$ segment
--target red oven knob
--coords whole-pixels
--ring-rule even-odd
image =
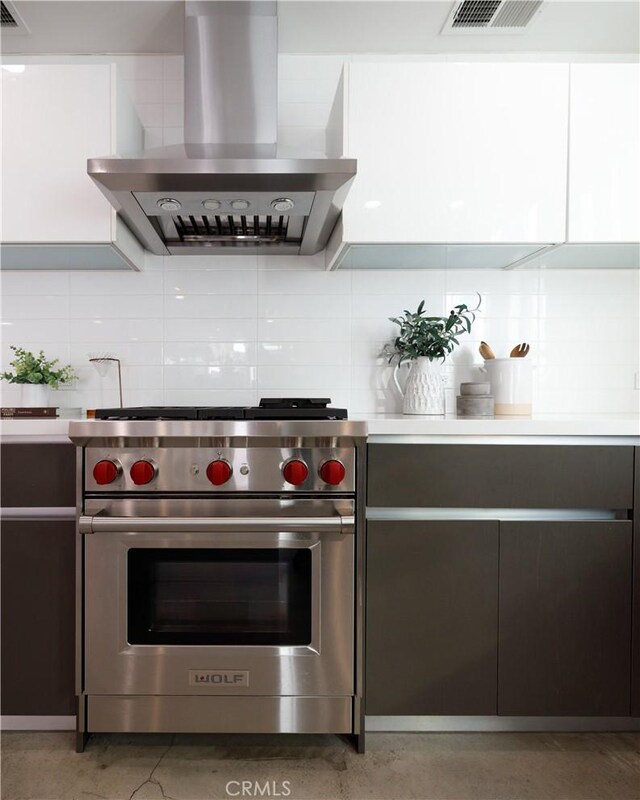
[[[344,480],[346,472],[344,466],[340,461],[333,459],[324,462],[320,467],[319,473],[322,480],[326,483],[332,485],[339,485]]]
[[[225,460],[220,459],[210,462],[206,471],[207,478],[212,484],[217,486],[225,484],[231,478],[233,471],[232,466]]]
[[[305,482],[308,476],[308,467],[303,461],[295,459],[287,462],[282,469],[283,476],[286,482],[293,485],[299,485]]]
[[[119,462],[106,459],[96,463],[93,469],[93,477],[96,483],[100,485],[106,485],[111,483],[118,477],[121,472],[121,468]]]
[[[131,478],[136,485],[144,485],[150,483],[156,475],[156,468],[150,461],[144,460],[139,460],[133,464],[130,470],[130,474]]]

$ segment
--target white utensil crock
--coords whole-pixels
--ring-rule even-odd
[[[533,365],[531,361],[525,358],[497,358],[484,360],[484,367],[480,369],[487,374],[491,387],[491,392],[495,400],[495,416],[530,416],[532,411]]]
[[[34,384],[26,383],[20,385],[20,402],[22,407],[47,407],[49,403],[49,386],[46,384]]]
[[[441,362],[432,361],[425,357],[419,357],[412,362],[404,389],[399,385],[398,376],[399,364],[394,368],[393,379],[399,392],[403,397],[403,414],[428,415],[444,415],[445,411],[444,384],[444,379]]]

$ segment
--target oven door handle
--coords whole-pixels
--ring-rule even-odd
[[[311,532],[320,533],[353,534],[355,530],[355,517],[338,515],[322,517],[225,517],[214,518],[194,517],[111,517],[99,514],[92,516],[79,516],[78,529],[80,534],[132,532],[159,532],[178,531],[188,533],[226,532],[237,533],[277,533],[281,532],[306,533]]]

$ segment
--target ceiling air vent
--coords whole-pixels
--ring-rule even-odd
[[[3,34],[8,33],[14,33],[25,34],[30,32],[21,16],[17,12],[15,8],[11,3],[4,0],[0,0],[0,28]]]
[[[523,33],[540,11],[544,0],[463,0],[455,3],[441,32],[443,34],[473,34],[478,35],[511,34]]]

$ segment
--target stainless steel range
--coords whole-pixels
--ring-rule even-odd
[[[266,404],[262,420],[259,409],[220,409],[220,420],[212,409],[128,409],[102,412],[109,419],[71,423],[70,437],[78,447],[78,647],[77,676],[79,752],[91,732],[272,732],[353,734],[362,751],[362,540],[365,425],[335,418],[338,410],[297,404],[280,410]]]

